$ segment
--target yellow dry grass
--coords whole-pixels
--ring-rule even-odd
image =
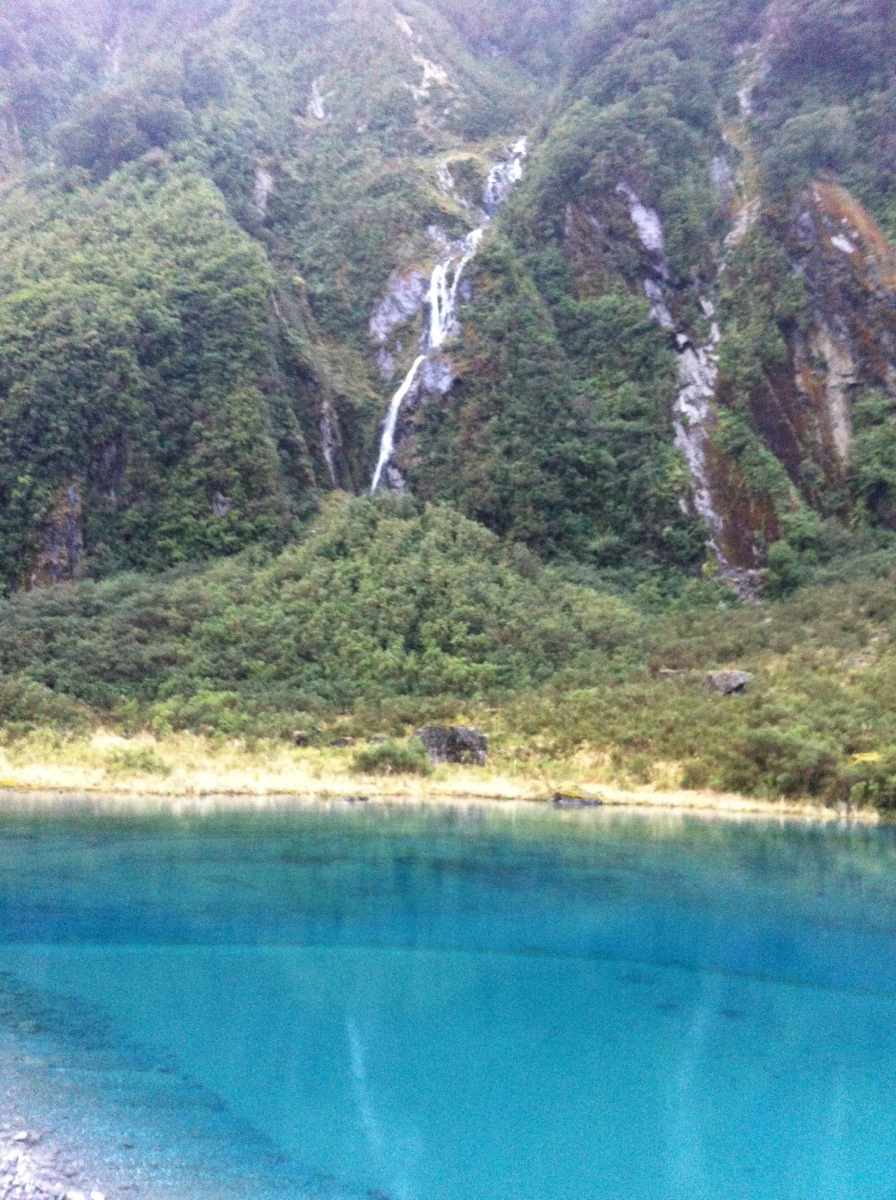
[[[129,739],[103,729],[84,739],[66,740],[39,735],[0,749],[0,789],[54,798],[62,793],[95,795],[178,810],[212,805],[262,807],[291,798],[298,803],[325,803],[355,795],[386,803],[512,806],[546,800],[558,790],[600,800],[606,805],[736,816],[754,815],[835,819],[841,814],[805,800],[769,801],[743,796],[678,788],[677,764],[661,764],[650,787],[619,787],[613,782],[607,757],[583,752],[568,761],[498,761],[485,768],[456,765],[441,765],[429,776],[360,774],[352,768],[353,750],[298,748],[277,742],[250,746],[234,741],[223,743],[186,733],[159,740],[145,733]],[[877,820],[876,814],[866,813],[860,819]]]

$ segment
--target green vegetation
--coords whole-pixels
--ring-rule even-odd
[[[896,807],[896,572],[889,549],[831,562],[794,595],[757,607],[737,605],[719,584],[654,577],[625,598],[607,590],[568,582],[555,570],[445,508],[387,499],[334,502],[297,545],[261,562],[250,554],[197,571],[136,575],[16,596],[0,607],[0,661],[5,675],[3,709],[7,739],[52,723],[63,738],[100,723],[126,732],[191,730],[221,740],[291,739],[293,729],[311,729],[311,743],[386,732],[392,740],[355,751],[353,767],[363,774],[418,773],[428,768],[421,746],[405,737],[430,720],[479,724],[489,733],[495,765],[538,772],[565,761],[619,783],[732,790],[760,796],[815,796],[827,800]],[[706,690],[705,672],[730,665],[756,672],[756,682],[745,695],[724,697]],[[150,774],[164,771],[164,758],[140,748],[108,759],[107,771]]]
[[[417,737],[406,743],[389,741],[360,750],[353,757],[352,765],[354,770],[362,774],[405,774],[428,775],[432,773],[432,767],[425,750]]]
[[[144,164],[140,171],[121,172],[98,192],[79,185],[49,213],[22,194],[7,200],[0,237],[3,290],[0,300],[0,572],[13,584],[25,581],[41,548],[59,495],[75,488],[84,512],[84,537],[92,571],[103,574],[124,567],[160,567],[187,558],[233,552],[250,543],[276,541],[313,497],[314,475],[302,423],[301,397],[292,392],[269,343],[265,301],[273,280],[261,254],[234,226],[216,192],[193,173]]]
[[[757,566],[794,505],[837,520],[892,524],[882,452],[886,426],[862,432],[853,472],[832,464],[819,421],[792,392],[796,357],[818,359],[811,347],[812,271],[795,272],[794,219],[814,178],[841,181],[891,233],[896,209],[892,164],[894,19],[872,0],[848,6],[804,0],[655,0],[642,2],[414,0],[399,12],[387,1],[250,4],[35,0],[0,17],[0,573],[5,587],[169,565],[284,544],[326,489],[360,490],[372,472],[378,427],[391,387],[376,370],[368,321],[393,272],[432,267],[439,238],[464,235],[476,218],[437,184],[447,160],[467,204],[476,203],[487,169],[524,130],[533,134],[525,180],[502,211],[468,277],[473,289],[453,355],[458,384],[417,408],[402,459],[411,488],[552,559],[605,567],[700,569],[706,532],[681,509],[690,489],[686,466],[670,435],[676,360],[642,293],[647,265],[617,186],[623,181],[662,217],[673,319],[699,345],[709,334],[699,295],[716,295],[723,336],[718,447],[727,465],[732,523],[751,523]],[[857,313],[856,344],[874,346],[889,318],[839,280]],[[735,208],[753,203],[760,218],[717,274]],[[870,392],[890,389],[877,351],[870,351],[856,381]],[[418,336],[419,314],[395,335],[407,358]]]
[[[878,0],[531,0],[409,0],[398,9],[388,0],[190,0],[33,0],[0,13],[0,590],[0,725],[6,745],[112,730],[271,745],[307,730],[311,753],[332,736],[391,735],[354,755],[358,772],[405,774],[427,769],[409,734],[425,720],[464,720],[488,730],[497,762],[540,769],[574,761],[605,779],[896,806],[893,627],[896,464],[892,239],[896,233],[896,16]],[[465,272],[459,334],[444,348],[457,381],[403,413],[398,454],[410,497],[363,499],[389,394],[416,351],[426,311],[400,314],[387,342],[396,370],[384,378],[369,322],[391,279],[429,274],[446,243],[473,228],[487,170],[524,131],[531,137],[526,169]],[[716,578],[673,424],[682,350],[716,346],[719,373],[707,426],[706,471],[730,565],[756,571],[765,604],[746,608]],[[166,777],[168,759],[144,744],[95,752],[109,777]],[[725,699],[704,690],[705,672],[728,665],[756,672],[749,693]],[[629,204],[634,192],[662,224],[662,250],[639,239]]]

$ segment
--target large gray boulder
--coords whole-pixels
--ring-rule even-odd
[[[446,763],[461,763],[470,765],[485,766],[488,754],[488,741],[486,736],[476,729],[467,727],[431,725],[416,731],[433,764]]]
[[[707,690],[714,691],[725,695],[729,695],[744,692],[756,677],[750,672],[734,670],[721,670],[710,672],[706,675],[705,684]]]

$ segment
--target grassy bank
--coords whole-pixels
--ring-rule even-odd
[[[609,759],[590,761],[583,755],[571,760],[529,759],[497,754],[486,768],[442,764],[427,774],[369,773],[358,767],[356,749],[300,749],[280,742],[226,742],[188,733],[160,739],[146,733],[130,738],[102,729],[87,736],[61,739],[43,732],[20,739],[0,752],[0,808],[5,796],[17,804],[53,806],[58,800],[88,795],[128,805],[184,808],[257,804],[356,802],[508,806],[517,802],[550,804],[555,795],[600,801],[603,805],[675,810],[732,816],[773,816],[830,819],[843,817],[844,810],[793,797],[770,800],[704,789],[649,785],[620,785]],[[851,819],[874,820],[879,815],[874,808],[850,809]]]

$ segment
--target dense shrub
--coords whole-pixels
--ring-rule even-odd
[[[74,733],[83,732],[90,727],[94,719],[93,715],[87,707],[63,692],[59,693],[26,676],[5,675],[0,678],[0,727],[8,735],[17,735],[43,729],[48,729]]]
[[[362,749],[353,755],[352,770],[362,774],[406,774],[429,775],[433,769],[426,751],[418,739],[414,738],[405,743],[389,741]]]
[[[298,711],[317,703],[349,705],[366,697],[451,695],[469,697],[533,684],[551,677],[561,666],[613,653],[629,636],[638,619],[622,601],[571,586],[529,559],[516,566],[496,537],[443,506],[421,510],[411,502],[383,499],[333,503],[303,544],[290,548],[261,568],[248,559],[230,562],[201,574],[145,579],[130,575],[104,583],[17,597],[0,610],[0,662],[6,670],[29,671],[95,706],[110,709],[127,698],[156,703],[154,719],[160,728],[199,728],[204,725],[234,733],[245,730],[246,706]]]

